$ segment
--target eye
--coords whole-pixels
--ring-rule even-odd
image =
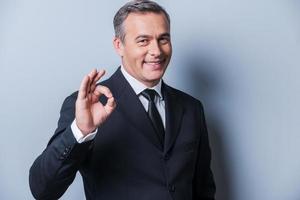
[[[143,46],[147,45],[148,44],[148,40],[146,39],[141,39],[137,41],[138,45]]]
[[[170,38],[166,37],[159,39],[159,43],[165,45],[163,44],[168,44],[170,42]]]

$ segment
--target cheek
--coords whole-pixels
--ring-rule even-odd
[[[172,48],[169,44],[169,46],[165,46],[163,49],[163,50],[166,56],[167,55],[171,55],[172,53]]]
[[[145,60],[145,58],[147,54],[147,50],[143,48],[134,47],[130,46],[125,49],[126,54],[126,58],[127,62],[128,62],[137,66],[137,67],[142,65],[144,60]]]
[[[142,63],[144,61],[147,54],[147,52],[141,50],[138,50],[134,51],[134,52],[133,56],[136,62],[138,63]]]

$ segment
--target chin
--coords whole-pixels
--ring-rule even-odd
[[[164,73],[162,72],[164,71],[158,71],[154,72],[150,72],[147,77],[147,79],[153,81],[157,81],[161,79]]]

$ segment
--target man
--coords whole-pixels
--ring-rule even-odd
[[[131,1],[124,5],[116,14],[114,19],[115,37],[113,41],[114,47],[121,58],[122,66],[107,80],[97,84],[104,74],[103,70],[90,72],[82,81],[79,91],[66,98],[63,104],[57,130],[49,142],[47,147],[35,161],[30,170],[30,186],[35,199],[56,199],[62,196],[74,179],[77,171],[81,173],[83,180],[86,199],[122,200],[214,200],[215,186],[210,166],[211,155],[202,105],[199,101],[188,95],[165,84],[162,80],[163,75],[171,58],[172,50],[170,32],[170,21],[169,16],[163,8],[151,1]]]

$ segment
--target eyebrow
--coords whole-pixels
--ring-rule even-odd
[[[152,36],[148,35],[140,35],[136,37],[135,40],[137,40],[143,38],[149,38]],[[170,37],[170,33],[164,33],[160,35],[159,38],[166,37]]]
[[[170,33],[165,33],[161,35],[159,36],[161,37],[170,37]]]
[[[137,40],[143,38],[149,38],[151,36],[147,35],[140,35],[136,37],[135,40]]]

